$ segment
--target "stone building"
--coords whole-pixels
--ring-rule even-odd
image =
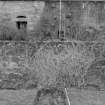
[[[64,31],[65,35],[64,36],[72,40],[72,39],[76,40],[87,41],[92,40],[92,41],[97,39],[98,40],[103,37],[104,37],[105,21],[105,2],[103,1],[90,1],[82,0],[84,1],[79,0],[75,1],[76,0],[72,1],[68,1],[70,0],[64,2],[64,0],[62,2],[62,29],[64,29],[65,33]]]
[[[28,1],[30,0],[18,1],[12,1],[6,0],[8,1],[0,1],[0,39],[12,40],[12,39],[16,40],[19,39],[26,40],[24,39],[31,40],[37,40],[52,39],[56,39],[60,37],[64,37],[66,39],[75,40],[79,40],[83,41],[88,40],[99,40],[103,39],[104,35],[105,19],[105,2],[103,1],[99,1],[75,0],[61,0],[61,4],[59,0],[36,0]],[[99,36],[100,33],[100,38]]]
[[[8,34],[12,35],[23,36],[24,39],[27,36],[29,40],[29,36],[33,36],[30,38],[32,39],[32,37],[38,38],[42,35],[42,38],[46,36],[43,35],[46,34],[51,37],[50,32],[51,30],[52,32],[51,34],[53,34],[52,36],[56,33],[59,26],[58,27],[59,13],[59,2],[55,1],[56,2],[40,1],[0,1],[0,35],[3,36],[7,36],[8,38]],[[0,39],[4,39],[6,38],[2,38]]]

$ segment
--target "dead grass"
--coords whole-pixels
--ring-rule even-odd
[[[42,80],[42,83],[47,83],[45,84],[50,83],[48,84],[55,82],[56,82],[56,78],[60,72],[64,73],[65,74],[69,73],[71,76],[74,75],[78,76],[83,75],[86,73],[86,69],[92,61],[94,57],[91,53],[90,51],[89,53],[85,47],[81,49],[79,49],[79,52],[77,48],[73,48],[73,46],[69,43],[64,44],[60,43],[49,43],[47,44],[42,48],[37,51],[34,56],[34,66],[36,71],[40,73],[39,74]]]

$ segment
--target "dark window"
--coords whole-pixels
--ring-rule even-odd
[[[19,29],[26,30],[27,26],[27,21],[25,21],[26,16],[17,16],[18,20],[16,23],[18,29],[21,30]]]
[[[20,29],[26,29],[27,27],[27,21],[17,21],[17,28]]]

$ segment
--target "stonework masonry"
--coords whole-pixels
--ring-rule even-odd
[[[36,2],[32,1],[25,2],[23,1],[13,1],[15,2],[11,1],[8,1],[4,2],[0,1],[0,23],[7,25],[10,27],[17,29],[16,25],[16,21],[22,21],[22,19],[19,20],[17,17],[18,16],[24,16],[27,18],[23,19],[23,21],[27,21],[28,25],[27,23],[27,30],[29,30],[29,31],[34,29],[34,25],[35,27],[37,23],[40,19],[40,18],[45,6],[45,3],[42,1],[43,2],[39,1],[34,1]]]
[[[98,2],[92,1],[82,1],[82,2],[78,0],[79,1],[66,1],[62,0],[60,9],[60,2],[59,0],[55,1],[46,1],[42,0],[44,1],[0,1],[0,36],[6,33],[7,35],[8,36],[14,33],[20,34],[20,36],[24,35],[24,37],[29,37],[26,39],[35,40],[41,40],[46,39],[46,37],[51,39],[52,38],[57,39],[61,33],[67,40],[68,38],[71,40],[73,39],[78,40],[78,39],[83,41],[84,40],[91,40],[100,39],[95,32],[101,32],[101,35],[104,27],[105,21],[105,16],[104,18],[105,12],[104,13],[105,5],[104,1],[96,1]],[[91,38],[90,35],[93,34],[94,38]],[[88,37],[88,38],[85,37],[89,36]],[[14,36],[17,34],[13,35]],[[60,16],[61,14],[61,18]],[[94,35],[95,33],[95,37]]]
[[[36,35],[36,38],[44,34],[46,34],[45,31],[47,32],[47,30],[50,31],[54,31],[51,33],[56,34],[57,34],[59,25],[58,26],[59,18],[59,2],[52,2],[36,1],[0,1],[0,24],[1,30],[0,28],[1,33],[0,34],[2,34],[5,27],[10,29],[8,30],[11,31],[15,31],[16,33],[27,34],[30,36],[32,35],[33,36],[34,34],[34,38]],[[20,27],[23,27],[20,31],[19,29]],[[24,27],[25,28],[26,31],[24,31]]]

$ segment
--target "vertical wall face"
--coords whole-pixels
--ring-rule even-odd
[[[80,24],[81,14],[81,2],[75,2],[77,1],[72,2],[74,1],[70,2],[68,1],[66,2],[62,2],[62,25],[63,27],[62,28],[65,32],[65,37],[69,38],[71,40],[76,38],[76,36],[78,28],[77,24]]]
[[[29,30],[33,29],[34,25],[36,25],[40,18],[42,11],[43,13],[44,6],[44,2],[28,2],[20,1],[22,2],[17,1],[13,2],[12,1],[2,2],[1,0],[0,4],[1,2],[0,11],[0,16],[1,16],[0,20],[3,24],[7,24],[4,22],[7,22],[9,26],[10,25],[13,29],[13,27],[16,28],[17,28],[16,25],[16,21],[22,21],[22,19],[18,19],[17,17],[19,16],[23,16],[27,18],[23,19],[23,21],[27,21],[28,22],[28,26],[27,29]],[[10,23],[12,24],[9,24]]]
[[[34,40],[53,39],[57,39],[60,32],[59,31],[60,25],[62,33],[60,34],[64,34],[65,38],[69,40],[79,40],[83,41],[96,40],[102,40],[104,36],[105,18],[105,3],[101,1],[100,2],[98,1],[94,2],[94,1],[89,2],[85,1],[84,2],[80,1],[64,1],[62,0],[61,7],[61,21],[60,18],[60,4],[59,0],[57,1],[13,1],[5,1],[7,2],[0,1],[0,39],[4,39],[1,37],[6,36],[11,36],[10,38],[10,40],[12,36],[14,40],[17,39],[17,36],[23,36],[23,40],[26,36],[26,39],[30,40]]]
[[[58,1],[54,2],[45,2],[45,7],[41,16],[39,23],[37,25],[36,30],[37,30],[35,34],[36,34],[37,37],[40,37],[42,36],[42,39],[44,39],[49,38],[47,39],[51,38],[49,39],[54,39],[58,38],[58,36],[59,32],[58,34],[59,28],[59,23],[60,19],[59,21],[60,18],[59,13],[60,15],[59,11],[60,13],[60,7],[59,9],[60,5]],[[40,39],[41,39],[41,38],[38,38]]]
[[[19,35],[27,34],[28,39],[32,39],[37,40],[37,38],[42,39],[40,38],[46,35],[44,34],[50,34],[47,36],[52,36],[53,38],[55,34],[57,34],[59,26],[59,2],[53,2],[35,1],[8,1],[2,2],[1,0],[0,5],[0,29],[2,35],[5,31],[8,31],[7,36],[9,35],[9,32],[13,34],[14,33],[21,34]],[[20,28],[18,27],[26,28],[26,31],[21,31],[25,29],[18,30],[20,29]],[[4,30],[4,31],[2,30],[3,28]]]
[[[105,5],[104,7],[105,3],[103,2],[98,2],[100,1],[95,2],[93,1],[89,2],[83,1],[85,2],[75,1],[71,1],[67,2],[62,2],[62,22],[64,19],[65,27],[65,36],[70,38],[71,40],[73,39],[80,40],[84,41],[82,40],[94,40],[99,39],[98,34],[103,34],[101,33],[105,31],[103,31],[105,26]]]
[[[2,2],[1,0],[0,5],[0,22],[1,34],[2,34],[6,31],[8,31],[7,36],[9,36],[9,32],[11,34],[15,33],[13,34],[20,34],[20,35],[24,34],[28,34],[32,31],[33,31],[35,27],[40,20],[40,18],[43,12],[45,4],[44,2],[40,2],[34,1],[36,2],[30,1],[26,2],[22,1],[6,1]],[[23,32],[25,31],[19,30],[19,27],[17,26],[17,22],[19,23],[20,21],[20,25],[21,27],[23,23],[23,27],[26,28],[27,33]],[[25,24],[26,22],[26,26]]]

